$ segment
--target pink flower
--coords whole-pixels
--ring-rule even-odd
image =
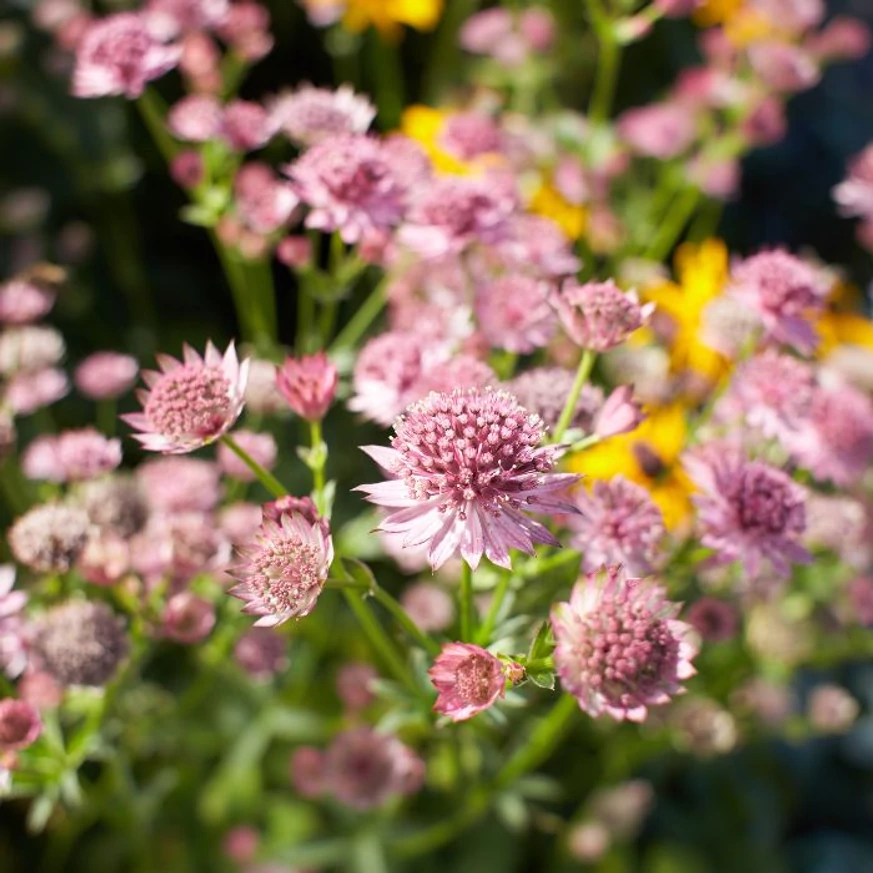
[[[789,576],[791,563],[807,563],[811,556],[798,542],[806,527],[804,492],[787,474],[760,461],[747,461],[735,446],[711,444],[685,458],[685,467],[700,491],[693,499],[698,509],[698,521],[703,545],[715,550],[714,562],[722,564],[740,560],[748,577],[757,578],[761,572],[763,559],[769,559],[774,575]]]
[[[18,518],[8,530],[7,541],[14,558],[29,568],[43,573],[68,571],[85,547],[89,526],[88,515],[78,507],[61,503],[46,503],[34,507]]]
[[[284,169],[291,179],[301,200],[311,208],[305,226],[325,231],[338,230],[345,243],[356,244],[368,235],[376,234],[397,224],[402,217],[406,191],[394,171],[381,143],[376,139],[363,135],[348,134],[330,138],[318,143]]]
[[[420,256],[426,258],[437,258],[460,252],[477,245],[493,245],[505,238],[509,230],[508,221],[517,207],[517,198],[512,183],[501,176],[483,177],[465,177],[441,176],[419,189],[410,207],[405,222],[398,232],[398,241]]]
[[[417,400],[427,396],[432,391],[439,393],[450,392],[456,388],[485,388],[497,383],[497,377],[492,368],[485,362],[471,355],[459,354],[436,364],[431,368],[425,368],[409,390],[408,397],[409,401]]]
[[[539,415],[547,427],[552,428],[557,424],[576,377],[573,372],[562,368],[549,366],[536,368],[523,372],[506,385],[506,390],[513,394],[524,408]],[[569,426],[585,433],[591,433],[603,403],[603,395],[600,388],[586,383],[580,395]]]
[[[150,390],[137,392],[144,412],[125,415],[121,418],[141,433],[133,435],[147,450],[171,454],[184,454],[214,442],[231,428],[241,413],[244,403],[243,397],[248,371],[248,361],[239,362],[232,342],[223,356],[209,341],[204,359],[188,345],[184,346],[184,363],[163,354],[157,359],[162,372],[145,371],[142,378]]]
[[[443,125],[438,140],[442,148],[462,161],[468,161],[484,155],[499,152],[501,147],[500,129],[491,118],[477,112],[458,112],[448,116]]]
[[[805,47],[820,63],[838,60],[852,60],[862,58],[868,53],[871,43],[871,33],[869,27],[859,19],[847,16],[834,16],[821,31],[810,36],[805,42]]]
[[[336,736],[324,756],[324,777],[326,790],[343,804],[361,810],[380,806],[393,796],[412,793],[420,786],[423,764],[414,753],[394,736],[379,733],[368,727],[357,727]]]
[[[136,476],[151,509],[171,514],[190,512],[210,512],[218,503],[221,497],[220,472],[218,467],[212,462],[196,458],[167,457],[151,459],[137,466]]]
[[[693,113],[688,107],[678,103],[659,103],[627,110],[619,117],[617,127],[619,135],[638,154],[663,160],[669,160],[680,155],[690,147],[697,135],[697,124]]]
[[[268,519],[280,524],[284,516],[300,515],[309,524],[322,526],[325,533],[329,532],[328,522],[319,515],[317,508],[309,496],[298,497],[291,495],[286,495],[266,503],[262,507],[262,513],[264,520]]]
[[[605,564],[621,564],[632,574],[644,574],[652,570],[652,565],[658,555],[658,549],[665,532],[662,514],[645,489],[621,476],[617,476],[609,481],[595,481],[590,492],[583,489],[576,490],[574,497],[580,513],[568,520],[573,536],[571,541],[572,547],[583,553],[583,568],[590,572]]]
[[[236,53],[249,62],[257,61],[267,55],[273,47],[273,38],[270,32],[270,14],[267,8],[254,0],[237,0],[230,7],[218,28],[219,35]]]
[[[211,633],[216,621],[215,608],[209,601],[188,591],[184,591],[170,597],[165,606],[162,615],[162,631],[164,636],[176,642],[184,644],[195,644],[201,642]]]
[[[74,375],[74,382],[77,388],[84,396],[94,400],[114,399],[126,393],[135,382],[138,372],[138,363],[134,357],[124,354],[110,351],[94,353],[83,360],[76,368]]]
[[[254,627],[240,636],[234,648],[234,657],[239,666],[257,680],[264,681],[287,667],[286,641],[281,635],[267,628]]]
[[[400,598],[401,604],[415,624],[426,633],[443,632],[453,623],[455,615],[454,601],[450,595],[442,588],[432,583],[424,581],[412,585],[405,589]]]
[[[215,138],[221,129],[222,121],[222,105],[216,97],[205,94],[192,94],[183,98],[171,107],[167,115],[167,125],[171,133],[178,139],[188,142],[202,143]]]
[[[33,744],[42,732],[42,722],[37,709],[31,704],[21,700],[7,698],[0,701],[0,751],[6,752],[21,750]]]
[[[22,612],[28,601],[28,595],[22,590],[13,590],[15,579],[15,566],[7,564],[0,565],[0,669],[8,678],[15,678],[23,672],[27,664],[27,646],[25,621]]]
[[[552,606],[551,621],[556,641],[555,664],[564,689],[576,697],[582,710],[594,717],[606,714],[617,720],[645,721],[649,706],[664,704],[673,696],[684,692],[679,683],[696,673],[691,661],[697,652],[689,624],[675,619],[681,605],[667,601],[663,587],[648,579],[628,578],[620,567],[612,566],[581,578],[573,588],[569,601]]]
[[[491,345],[515,353],[527,354],[547,345],[556,332],[557,320],[548,300],[549,286],[543,282],[520,275],[506,275],[480,286],[476,296],[476,314],[480,327]]]
[[[575,475],[550,473],[562,449],[557,446],[539,446],[543,436],[543,421],[523,409],[510,394],[488,390],[472,389],[433,394],[409,407],[395,423],[391,449],[372,445],[362,449],[396,479],[359,487],[370,502],[391,508],[379,529],[404,536],[404,547],[428,543],[430,563],[435,571],[457,552],[475,569],[483,554],[499,566],[511,567],[509,551],[512,547],[532,555],[534,543],[559,544],[545,526],[525,516],[521,510],[546,513],[577,512],[561,493],[579,478]]]
[[[303,746],[294,750],[289,761],[289,766],[291,783],[298,794],[304,798],[313,799],[321,796],[326,792],[325,767],[325,754],[317,748],[310,746]]]
[[[507,681],[503,662],[484,649],[476,645],[457,642],[445,644],[428,672],[432,682],[439,693],[433,710],[447,716],[454,722],[466,720],[490,707],[497,699],[504,696]]]
[[[226,857],[239,864],[246,864],[254,859],[260,845],[260,834],[254,827],[242,825],[230,829],[224,836],[222,843],[222,848]]]
[[[758,42],[748,47],[747,54],[750,65],[767,89],[779,92],[790,93],[808,89],[817,84],[821,76],[819,67],[814,57],[801,47],[788,43],[771,40]]]
[[[859,155],[855,156],[849,164],[849,176],[833,189],[833,197],[840,208],[841,214],[848,216],[857,216],[867,218],[873,218],[873,144],[866,147]]]
[[[276,386],[294,413],[306,420],[312,422],[322,421],[333,403],[338,382],[338,370],[323,351],[313,355],[304,355],[299,358],[287,357],[276,373]]]
[[[552,294],[551,301],[568,335],[579,346],[597,352],[603,352],[624,342],[634,331],[643,326],[653,310],[653,304],[640,305],[635,291],[624,293],[612,280],[605,282],[591,282],[581,285],[572,280],[567,280],[562,286],[560,291]]]
[[[378,673],[372,665],[358,662],[351,662],[341,666],[337,673],[335,681],[338,696],[348,711],[352,712],[363,709],[370,705],[376,698],[372,685],[378,678]]]
[[[741,129],[751,145],[764,146],[773,144],[779,141],[784,137],[787,125],[783,101],[771,94],[763,98],[753,106],[741,123]]]
[[[143,12],[148,18],[150,27],[168,38],[174,38],[184,33],[212,29],[218,26],[225,20],[230,7],[229,0],[148,0]]]
[[[0,285],[0,322],[15,325],[27,324],[36,321],[46,315],[51,309],[55,301],[55,293],[44,286],[24,278],[14,278]]]
[[[244,613],[261,617],[255,622],[255,627],[274,627],[294,617],[298,618],[308,615],[312,610],[327,578],[334,553],[331,536],[320,523],[312,524],[298,514],[283,515],[279,523],[266,518],[253,542],[240,547],[239,552],[242,561],[227,571],[241,581],[228,592],[245,602]]]
[[[689,622],[699,633],[704,641],[712,643],[720,642],[733,638],[737,631],[739,621],[736,609],[729,602],[713,597],[703,597],[692,605],[688,610],[686,616]]]
[[[849,486],[863,477],[873,459],[873,403],[866,394],[848,385],[831,388],[819,388],[813,393],[809,407],[809,417],[798,430],[783,435],[786,444],[794,457],[818,479],[829,479],[839,486]]]
[[[169,169],[171,177],[176,184],[185,189],[193,189],[199,186],[205,179],[205,166],[201,155],[198,151],[184,150],[177,153],[171,161]]]
[[[234,439],[242,449],[248,453],[260,466],[268,470],[272,469],[277,460],[278,448],[272,435],[268,433],[261,433],[245,430],[237,430],[234,435]],[[224,474],[243,482],[253,482],[257,478],[248,466],[240,460],[238,456],[224,444],[219,444],[216,454],[216,459],[220,468]]]
[[[261,148],[271,139],[275,131],[265,108],[258,103],[241,100],[234,100],[225,106],[221,119],[220,132],[222,137],[231,148],[238,151],[249,151]]]
[[[69,383],[63,371],[52,366],[35,371],[18,373],[6,382],[4,400],[10,411],[20,416],[28,415],[63,398],[69,391]]]
[[[28,478],[59,482],[83,481],[95,478],[118,467],[122,458],[121,444],[119,439],[108,439],[91,427],[65,431],[58,436],[48,435],[39,437],[29,445],[22,458],[22,470]]]
[[[756,312],[761,320],[768,340],[789,345],[804,353],[812,352],[817,343],[817,337],[810,321],[823,309],[828,290],[827,286],[815,269],[784,250],[774,249],[754,255],[740,262],[732,269],[730,292]]]
[[[167,45],[154,36],[148,25],[146,16],[134,13],[120,13],[90,22],[76,49],[76,63],[73,75],[72,91],[75,96],[85,98],[121,95],[133,100],[142,94],[148,81],[158,78],[177,65],[181,51],[178,46]]]
[[[306,147],[310,147],[324,140],[345,134],[361,134],[366,132],[376,115],[376,109],[366,96],[356,94],[350,85],[341,85],[335,90],[320,88],[305,84],[294,91],[279,95],[269,107],[272,123],[293,142]]]
[[[873,577],[858,577],[847,585],[847,591],[853,614],[861,625],[868,626],[873,626]]]
[[[290,268],[304,268],[312,262],[312,242],[308,237],[300,235],[285,236],[278,244],[276,250],[276,256],[278,260]]]
[[[636,429],[646,417],[640,405],[633,397],[633,386],[623,385],[613,390],[600,409],[594,419],[593,426],[593,433],[602,439],[630,432]]]
[[[526,270],[547,278],[556,278],[575,274],[582,264],[573,253],[568,239],[554,221],[543,216],[527,214],[515,214],[507,224],[505,238],[498,242],[497,247],[508,269]]]

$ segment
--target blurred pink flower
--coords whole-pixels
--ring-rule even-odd
[[[257,829],[251,826],[241,825],[232,828],[226,832],[222,841],[222,848],[225,856],[236,863],[243,864],[253,860],[257,853],[260,843],[260,834]]]
[[[13,590],[16,574],[14,565],[4,563],[0,568],[0,670],[8,677],[14,679],[22,673],[27,665],[27,632],[25,620],[22,612],[28,601],[28,595],[22,590]]]
[[[192,189],[200,185],[205,180],[205,165],[199,152],[191,150],[184,150],[177,153],[171,161],[169,169],[171,177],[176,184],[183,188]]]
[[[820,69],[813,56],[801,47],[793,44],[773,40],[756,42],[747,48],[747,57],[753,70],[769,90],[785,93],[792,93],[808,89],[817,84],[821,77]]]
[[[873,218],[873,143],[851,160],[848,168],[849,172],[847,178],[833,189],[833,197],[843,215]]]
[[[94,400],[114,399],[126,393],[135,382],[138,372],[138,363],[132,356],[110,351],[92,353],[76,367],[73,378],[76,387],[84,396]]]
[[[13,278],[0,285],[0,322],[16,325],[31,323],[45,316],[53,307],[56,295],[51,289],[25,278]]]
[[[439,393],[450,392],[456,388],[485,388],[496,384],[498,380],[493,370],[486,362],[467,354],[456,354],[447,360],[436,363],[430,368],[425,368],[410,389],[408,395],[409,402],[426,397],[432,391]]]
[[[371,685],[378,679],[378,672],[371,664],[356,662],[351,662],[342,665],[337,672],[335,679],[337,694],[347,710],[353,712],[365,708],[377,698]]]
[[[31,704],[21,700],[7,698],[0,701],[0,751],[6,752],[21,750],[33,744],[42,732],[43,726],[38,710]]]
[[[677,103],[657,103],[627,110],[618,117],[617,128],[619,136],[638,154],[663,160],[670,160],[687,151],[697,136],[697,123],[692,110],[687,106]]]
[[[415,624],[425,633],[438,633],[446,630],[454,620],[455,614],[454,602],[449,593],[439,586],[430,582],[424,581],[413,584],[402,591],[400,599],[401,604]]]
[[[283,515],[279,523],[266,518],[254,540],[238,548],[240,561],[227,571],[240,581],[228,592],[245,602],[243,613],[259,616],[255,627],[273,627],[290,619],[306,616],[312,611],[327,578],[334,554],[332,539],[321,524],[312,524],[298,514]]]
[[[477,289],[475,309],[479,325],[492,347],[501,348],[514,353],[527,354],[547,345],[557,331],[557,319],[548,299],[549,287],[546,283],[517,274],[508,274],[483,284]]]
[[[18,518],[8,530],[7,541],[13,556],[17,561],[38,572],[66,572],[73,565],[85,546],[89,525],[88,516],[82,509],[73,505],[56,502],[37,505]]]
[[[852,60],[864,57],[871,48],[871,34],[869,26],[858,18],[838,15],[832,18],[822,30],[809,36],[804,43],[805,49],[820,62],[828,62],[840,60]]]
[[[142,14],[123,12],[90,22],[76,49],[76,62],[71,90],[75,96],[85,98],[121,95],[133,100],[142,94],[148,81],[161,77],[178,64],[181,52],[180,46],[166,44],[155,36],[149,27],[148,18]]]
[[[522,408],[511,395],[498,391],[472,389],[433,394],[408,408],[395,424],[391,448],[372,446],[362,447],[394,480],[359,487],[369,501],[392,509],[379,528],[390,533],[404,534],[404,547],[429,543],[429,558],[434,571],[457,552],[475,569],[483,554],[499,566],[511,567],[509,550],[515,548],[532,555],[534,543],[559,544],[545,526],[527,517],[521,511],[546,513],[577,512],[562,494],[578,477],[574,475],[550,473],[562,449],[556,446],[540,446],[544,430],[542,421]]]
[[[168,38],[174,38],[184,33],[212,29],[220,25],[227,15],[230,7],[230,0],[148,0],[143,9],[143,13],[148,19],[150,28]]]
[[[694,627],[701,636],[704,642],[715,643],[731,639],[736,635],[739,624],[739,618],[736,608],[729,602],[713,597],[702,597],[687,610],[686,616],[688,623]]]
[[[142,376],[149,390],[137,392],[144,412],[125,415],[121,418],[140,433],[133,436],[148,450],[171,454],[184,454],[214,442],[231,428],[241,413],[244,403],[243,395],[248,371],[248,361],[239,362],[232,342],[223,356],[209,341],[204,358],[186,344],[183,363],[166,355],[159,356],[158,361],[161,371],[145,371]]]
[[[260,149],[271,139],[275,132],[269,115],[266,109],[258,103],[236,99],[225,105],[221,118],[220,135],[232,149],[245,152]]]
[[[166,122],[170,131],[177,139],[188,142],[202,143],[215,138],[221,129],[223,113],[222,105],[216,97],[206,94],[191,94],[184,97],[172,106],[168,112]]]
[[[563,688],[577,698],[581,709],[593,717],[606,714],[617,720],[645,721],[650,706],[667,703],[671,697],[684,692],[679,683],[696,673],[691,661],[697,652],[689,624],[675,619],[681,606],[666,599],[664,588],[649,579],[628,578],[619,566],[610,566],[588,575],[574,585],[569,602],[556,603],[552,608],[551,620],[556,642],[555,663]]]
[[[304,355],[298,358],[288,356],[276,372],[276,386],[293,412],[305,420],[312,422],[322,421],[334,401],[339,376],[337,368],[324,352],[319,352],[313,355]]]
[[[208,512],[215,508],[221,497],[220,470],[213,462],[197,458],[167,457],[148,460],[136,467],[136,476],[151,509],[169,513],[180,513],[193,511]]]
[[[469,161],[487,154],[499,153],[501,146],[500,130],[493,119],[479,112],[469,111],[451,113],[446,117],[438,136],[438,143],[445,151],[462,161]]]
[[[430,680],[439,693],[433,708],[436,712],[447,716],[454,722],[466,720],[490,707],[499,698],[505,695],[506,679],[503,662],[484,649],[476,645],[457,642],[444,644],[429,671]]]
[[[272,469],[276,462],[278,453],[278,448],[272,435],[268,433],[260,433],[247,430],[239,430],[234,433],[234,441],[262,467],[268,470]],[[248,466],[232,451],[225,444],[219,444],[216,453],[217,463],[224,474],[243,482],[252,482],[256,480],[256,476]]]
[[[272,49],[274,41],[270,31],[270,12],[264,5],[254,0],[237,0],[230,7],[217,29],[220,37],[244,60],[254,62],[266,56]]]
[[[279,634],[267,628],[254,627],[240,636],[234,648],[234,657],[239,666],[254,678],[263,681],[284,670],[288,664],[286,640]]]
[[[305,84],[292,91],[277,96],[268,107],[273,125],[293,142],[306,147],[310,147],[322,141],[345,134],[361,134],[366,132],[376,115],[376,109],[367,97],[355,93],[351,86],[344,84],[333,90]]]
[[[166,603],[161,617],[162,621],[161,629],[164,636],[176,642],[189,645],[201,642],[211,633],[216,621],[215,608],[211,602],[188,591],[184,591],[170,597]]]
[[[637,428],[646,417],[639,402],[633,397],[633,386],[624,385],[616,387],[604,402],[594,418],[593,425],[593,433],[602,439],[631,432]]]
[[[327,790],[325,768],[325,753],[313,746],[303,746],[294,750],[289,761],[289,768],[291,783],[298,794],[302,797],[312,799],[322,796]]]
[[[58,482],[77,482],[95,478],[118,467],[122,459],[121,441],[117,439],[108,439],[91,426],[81,429],[65,431],[58,435],[44,435],[36,438],[27,448],[21,458],[22,471],[28,478]]]
[[[506,388],[525,409],[540,416],[547,427],[552,428],[556,425],[575,380],[575,373],[560,367],[547,366],[534,368],[523,372],[506,384]],[[586,383],[581,392],[573,416],[570,422],[570,427],[586,433],[591,433],[604,401],[601,388]]]

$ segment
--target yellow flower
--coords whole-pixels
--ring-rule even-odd
[[[588,224],[588,211],[582,206],[569,203],[553,185],[544,181],[533,194],[529,206],[529,210],[534,213],[549,218],[557,224],[569,239],[574,240],[578,239],[584,234]]]
[[[400,25],[407,25],[415,29],[424,31],[433,29],[439,21],[443,6],[442,0],[348,0],[343,22],[347,29],[353,32],[360,32],[372,25],[385,36],[397,38],[400,32]]]
[[[649,415],[635,431],[608,439],[569,458],[568,467],[572,472],[581,473],[590,481],[610,479],[620,474],[646,488],[662,512],[668,528],[675,529],[688,519],[691,509],[689,496],[692,490],[691,483],[678,462],[687,440],[686,408],[678,402],[649,411]]]
[[[711,381],[716,381],[727,369],[728,363],[723,356],[703,342],[701,338],[704,311],[710,302],[721,293],[728,277],[728,251],[722,240],[711,239],[698,244],[686,243],[678,248],[675,259],[675,269],[679,282],[668,282],[643,290],[645,298],[655,303],[659,311],[671,317],[676,328],[670,342],[671,366],[674,372],[692,371]]]
[[[692,15],[693,22],[701,27],[711,27],[728,22],[743,8],[745,0],[704,0],[704,2],[695,9]]]

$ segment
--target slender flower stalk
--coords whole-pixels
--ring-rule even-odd
[[[383,310],[387,302],[386,288],[387,278],[379,282],[364,301],[356,310],[354,314],[334,340],[330,347],[330,354],[335,355],[350,351],[363,336],[371,325]]]
[[[596,357],[596,353],[589,349],[585,349],[579,364],[574,382],[552,436],[552,440],[556,443],[560,442],[571,421],[583,388],[590,376]]]
[[[596,124],[604,124],[609,118],[617,82],[621,55],[621,47],[617,40],[615,29],[601,0],[585,0],[593,28],[598,40],[598,56],[595,80],[588,112],[589,119]]]
[[[228,433],[221,437],[221,442],[229,448],[253,473],[265,488],[277,498],[288,495],[288,491],[279,480],[257,463]]]
[[[460,634],[462,640],[472,640],[474,632],[474,611],[472,577],[472,568],[464,561],[462,564],[459,594]]]

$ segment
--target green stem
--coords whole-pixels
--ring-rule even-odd
[[[598,42],[598,54],[597,67],[588,115],[591,122],[598,125],[604,124],[609,118],[616,87],[621,53],[621,48],[616,38],[613,25],[600,0],[585,0]]]
[[[479,644],[486,646],[491,642],[491,638],[499,615],[506,596],[510,589],[511,582],[513,577],[510,573],[503,573],[499,579],[494,591],[488,611],[482,624],[479,629],[477,636]]]
[[[98,428],[108,437],[114,436],[116,431],[116,423],[117,403],[114,398],[98,400],[96,412]]]
[[[695,188],[687,188],[675,200],[661,223],[653,241],[645,255],[648,260],[662,261],[671,251],[684,230],[696,207],[700,197],[700,192]]]
[[[304,354],[310,350],[310,342],[312,338],[315,315],[315,300],[305,276],[301,275],[298,283],[297,294],[297,319],[295,343],[295,351],[298,356]]]
[[[289,492],[276,478],[253,459],[228,433],[220,438],[221,442],[227,446],[251,470],[266,489],[276,497],[286,496]]]
[[[478,0],[448,0],[436,34],[431,43],[433,49],[423,79],[422,93],[424,102],[434,106],[438,101],[441,88],[451,85],[457,74],[459,50],[457,35],[462,23],[474,13],[479,6]]]
[[[376,286],[335,339],[330,348],[330,352],[334,354],[353,348],[385,306],[387,301],[386,292],[387,279],[383,279]]]
[[[553,670],[555,666],[553,657],[549,656],[549,657],[538,658],[527,660],[522,658],[518,659],[526,669],[534,671],[549,670]]]
[[[472,577],[472,570],[466,561],[462,561],[459,595],[460,637],[462,641],[472,641],[474,632],[474,611]]]
[[[596,356],[595,352],[589,349],[585,349],[581,358],[574,383],[568,396],[551,440],[556,443],[560,442],[571,421],[577,405],[581,392],[591,373]]]
[[[277,321],[274,282],[270,263],[265,257],[252,260],[240,260],[241,271],[246,280],[247,298],[248,306],[253,309],[253,320],[257,327],[255,339],[272,346],[277,342]]]
[[[432,655],[438,654],[441,648],[439,644],[420,629],[397,600],[377,584],[372,590],[373,596],[391,615],[394,619],[413,640],[427,652]]]
[[[413,676],[392,642],[381,625],[376,619],[366,603],[362,595],[352,590],[345,589],[343,593],[349,606],[362,628],[370,643],[385,665],[395,676],[402,683],[417,695],[420,693]],[[341,566],[341,562],[335,562]]]
[[[565,565],[574,561],[580,562],[580,553],[570,550],[563,550],[554,555],[542,560],[529,561],[516,572],[522,578],[530,578],[542,575],[547,572]]]
[[[311,468],[313,476],[313,486],[315,494],[315,500],[320,512],[324,513],[324,508],[323,504],[325,484],[325,462],[326,458],[322,457],[318,463],[314,463]],[[310,440],[311,448],[315,451],[323,445],[322,426],[321,420],[309,422],[310,432]]]
[[[137,100],[136,104],[143,121],[162,156],[169,163],[176,155],[181,150],[167,130],[165,123],[166,111],[166,106],[156,91],[152,88],[147,88]]]
[[[383,130],[392,130],[399,124],[404,103],[403,85],[404,77],[399,45],[396,41],[382,39],[376,30],[372,30],[368,35],[369,41],[370,68],[373,73],[373,88],[378,109],[379,126]]]

